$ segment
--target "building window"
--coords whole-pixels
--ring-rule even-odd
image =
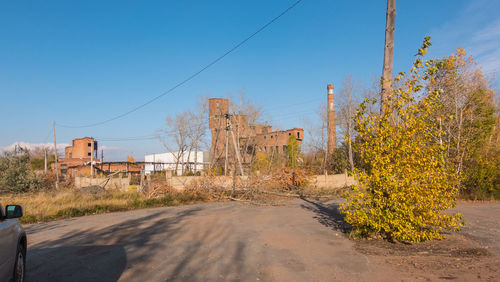
[[[283,145],[283,152],[286,152],[287,149],[287,145]]]
[[[88,146],[89,147],[91,147],[91,143],[89,141]]]
[[[291,136],[291,133],[289,133],[289,136]]]
[[[91,156],[91,152],[88,152],[88,156]]]
[[[297,132],[297,139],[300,139],[300,132]]]
[[[63,163],[62,162],[61,167],[66,167],[68,165]]]
[[[273,139],[273,135],[271,135],[271,139]]]
[[[267,152],[267,146],[264,146],[264,151]]]

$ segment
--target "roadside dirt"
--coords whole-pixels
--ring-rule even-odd
[[[430,281],[443,280],[472,281],[482,280],[485,281],[498,281],[499,275],[498,269],[500,262],[498,258],[487,249],[461,235],[452,234],[447,236],[444,240],[421,243],[408,245],[400,243],[391,243],[381,240],[355,240],[355,250],[368,256],[370,262],[378,268],[384,268],[394,273],[394,277],[398,277]]]
[[[415,244],[391,243],[381,239],[369,240],[355,240],[355,250],[366,255],[376,268],[383,269],[402,279],[431,281],[442,280],[467,281],[500,281],[500,259],[498,251],[500,240],[499,234],[500,218],[500,203],[460,203],[457,210],[463,213],[468,224],[460,233],[446,233],[444,240],[437,240]]]

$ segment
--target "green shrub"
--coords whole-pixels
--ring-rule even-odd
[[[42,184],[41,177],[38,177],[32,170],[30,166],[30,158],[28,149],[18,147],[20,148],[10,151],[4,151],[0,157],[0,193],[5,192],[22,192],[33,191],[41,188]]]

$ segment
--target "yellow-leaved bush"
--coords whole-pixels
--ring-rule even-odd
[[[426,37],[410,72],[406,74],[401,73],[395,79],[398,85],[390,94],[390,99],[379,115],[367,112],[367,104],[375,101],[366,98],[360,105],[355,116],[355,128],[361,141],[355,143],[355,148],[363,159],[364,169],[357,171],[358,182],[346,196],[347,201],[341,205],[341,210],[345,215],[346,221],[352,225],[352,234],[364,236],[379,235],[390,240],[416,242],[439,238],[443,230],[458,231],[463,222],[460,214],[444,213],[445,210],[455,206],[458,189],[453,175],[443,161],[442,154],[444,147],[439,143],[441,132],[434,114],[439,107],[438,98],[441,91],[429,91],[424,85],[440,67],[439,61],[423,61],[422,57],[430,45],[430,38]]]

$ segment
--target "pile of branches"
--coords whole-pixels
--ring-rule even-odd
[[[303,193],[303,187],[309,182],[307,174],[304,170],[284,168],[284,169],[274,171],[267,175],[253,175],[246,177],[230,177],[224,178],[213,176],[207,176],[199,179],[188,186],[186,190],[190,192],[197,192],[206,195],[208,199],[215,200],[227,200],[245,202],[260,205],[279,205],[291,198],[295,198],[300,197]]]

